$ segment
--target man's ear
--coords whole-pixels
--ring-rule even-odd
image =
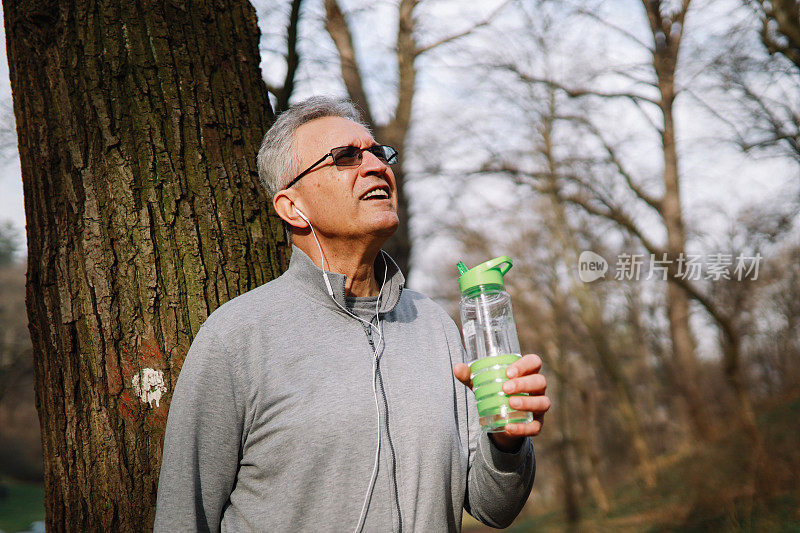
[[[276,212],[282,219],[294,227],[299,228],[307,228],[309,224],[298,214],[298,209],[293,201],[286,192],[282,190],[277,193],[273,198],[273,205]]]

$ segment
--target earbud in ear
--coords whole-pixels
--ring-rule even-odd
[[[295,209],[301,218],[305,221],[310,224],[310,222],[306,216],[304,215],[302,211],[301,211],[297,208],[295,208]]]

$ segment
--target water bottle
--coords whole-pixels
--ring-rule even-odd
[[[457,264],[460,273],[459,282],[461,293],[460,310],[463,337],[481,426],[486,432],[502,432],[507,423],[525,423],[533,421],[532,412],[514,410],[509,406],[508,397],[502,390],[503,383],[508,380],[506,373],[507,367],[521,356],[512,310],[510,295],[505,290],[503,276],[512,268],[512,260],[506,256],[500,256],[468,270],[462,261]],[[528,395],[522,392],[511,396]]]

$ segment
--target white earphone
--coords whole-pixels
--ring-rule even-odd
[[[314,231],[313,227],[308,219],[300,209],[296,208],[295,209],[301,218],[308,223],[310,228],[312,229],[312,233],[318,245],[320,251],[323,274],[323,277],[326,284],[327,290],[330,296],[334,301],[338,305],[333,295],[333,290],[329,280],[325,269],[324,256],[319,242]]]
[[[309,224],[309,226],[311,225],[308,219],[303,213],[302,211],[297,208],[295,208],[296,212],[298,213],[301,218]]]
[[[325,267],[325,258],[320,243],[310,222],[301,210],[295,207],[295,209],[301,218],[308,223],[319,249],[323,275],[329,296],[339,308],[352,317],[374,328],[380,340],[380,344],[376,345],[373,354],[373,365],[372,384],[378,423],[377,445],[374,466],[362,509],[355,531],[357,533],[362,529],[368,502],[375,483],[378,469],[381,439],[380,412],[376,386],[376,376],[379,350],[383,343],[383,325],[379,313],[380,301],[388,270],[387,254],[383,250],[385,267],[384,276],[376,303],[376,317],[378,325],[374,325],[350,312],[336,301]]]

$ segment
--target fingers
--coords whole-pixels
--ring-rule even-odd
[[[506,433],[511,436],[536,436],[541,432],[545,412],[549,409],[551,404],[550,399],[546,396],[542,396],[522,397],[514,396],[509,398],[509,405],[516,410],[523,411],[529,411],[533,413],[533,421],[529,423],[510,423],[505,426]]]
[[[545,376],[538,374],[542,367],[542,360],[537,354],[526,354],[509,366],[506,373],[510,379],[503,384],[503,392],[507,394],[517,394],[522,393],[529,394],[529,396],[509,396],[509,405],[513,410],[531,412],[533,416],[533,421],[529,423],[511,423],[505,426],[505,434],[510,437],[535,436],[539,434],[542,428],[544,415],[549,409],[551,405],[550,398],[544,395],[547,385]],[[453,373],[458,380],[471,389],[472,385],[471,374],[469,364],[459,363],[453,367]]]
[[[534,421],[529,423],[511,423],[505,426],[505,432],[510,436],[518,437],[521,436],[535,436],[539,434],[543,426],[543,414],[539,417],[534,416]]]
[[[453,368],[453,372],[456,378],[463,384],[471,389],[472,385],[471,374],[469,365],[462,363],[457,363]]]
[[[537,354],[526,354],[510,365],[507,370],[507,377],[512,378],[518,376],[540,372],[539,371],[542,365],[542,360]]]
[[[546,381],[544,377],[538,373],[542,366],[542,360],[537,354],[526,354],[509,366],[506,373],[511,379],[503,385],[503,389],[507,394],[525,392],[523,393],[544,394],[546,387]],[[472,383],[470,377],[470,369],[468,365],[463,363],[458,363],[453,368],[454,375],[459,381],[470,388],[472,388]]]
[[[545,413],[551,407],[551,400],[546,396],[513,396],[509,398],[509,406],[515,410],[532,412],[536,415]]]
[[[531,374],[516,378],[510,379],[503,384],[503,390],[506,394],[519,393],[540,394],[544,394],[547,385],[545,376],[540,374]]]
[[[536,436],[541,432],[543,425],[544,411],[540,412],[534,412],[533,417],[533,421],[529,423],[510,423],[505,426],[505,432],[507,435],[516,437],[523,436]],[[549,408],[549,399],[544,397],[547,400]]]
[[[527,411],[533,413],[533,421],[528,423],[510,423],[505,428],[505,432],[510,436],[536,436],[541,432],[545,412],[549,410],[551,403],[550,398],[544,395],[547,385],[545,376],[538,374],[542,366],[542,361],[540,357],[534,354],[527,354],[511,365],[507,371],[507,375],[511,378],[503,386],[503,390],[506,394],[523,393],[531,394],[528,396],[509,396],[509,407],[519,411]]]

